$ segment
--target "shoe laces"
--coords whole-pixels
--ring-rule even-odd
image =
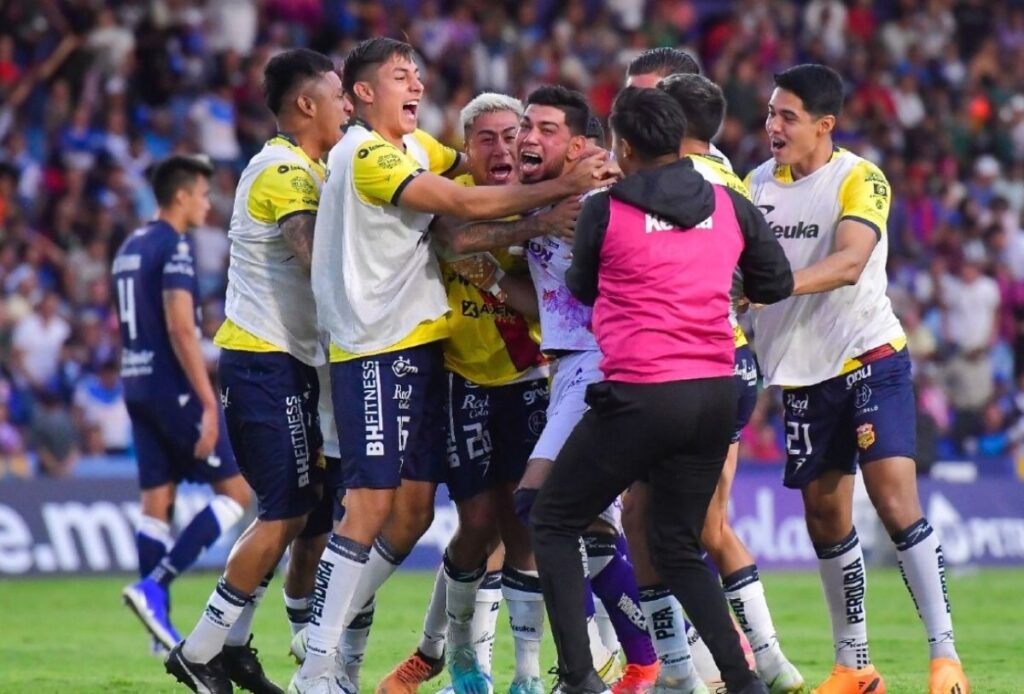
[[[418,683],[423,682],[430,678],[434,670],[429,663],[418,654],[414,654],[402,662],[396,670],[396,675],[399,680],[409,683]]]
[[[611,690],[616,694],[628,694],[634,692],[647,691],[652,688],[654,681],[650,676],[649,668],[644,666],[633,663],[629,663],[625,667],[621,678]]]

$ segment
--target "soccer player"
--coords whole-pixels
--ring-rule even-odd
[[[931,661],[930,694],[966,694],[970,689],[956,653],[940,541],[921,511],[915,476],[915,405],[906,337],[886,295],[887,221],[892,189],[876,165],[833,145],[832,134],[843,103],[843,79],[824,64],[799,65],[777,75],[765,123],[773,157],[753,171],[746,180],[755,204],[762,210],[795,270],[795,297],[755,313],[756,351],[767,384],[783,386],[787,444],[786,487],[801,489],[808,531],[819,559],[819,570],[831,619],[835,648],[835,668],[816,692],[834,694],[884,691],[884,681],[870,661],[866,628],[865,565],[852,516],[854,478],[858,461],[870,499],[896,546],[900,569],[927,633]]]
[[[280,692],[259,673],[259,683],[241,682],[215,658],[224,650],[247,643],[254,612],[284,551],[305,527],[308,513],[318,505],[322,492],[323,462],[317,407],[319,395],[316,367],[326,362],[315,314],[309,275],[315,217],[325,174],[322,158],[337,141],[346,117],[340,79],[328,57],[306,49],[296,49],[276,54],[264,68],[265,101],[277,120],[278,132],[249,163],[240,176],[229,232],[231,244],[225,319],[214,340],[222,349],[219,365],[221,392],[228,428],[241,468],[259,498],[257,518],[235,544],[224,571],[194,631],[168,655],[167,670],[193,690],[231,691],[225,674],[245,688]]]
[[[601,357],[589,328],[590,312],[570,295],[563,277],[572,257],[572,242],[548,234],[531,240],[526,253],[539,303],[543,351],[555,359],[547,422],[532,454],[516,497],[517,514],[525,521],[535,497],[563,443],[586,409],[582,394],[588,384],[601,378],[597,365]],[[611,649],[604,649],[595,620],[587,620],[593,630],[592,655],[603,678],[617,682],[616,690],[625,693],[651,686],[660,666],[644,621],[637,618],[639,595],[632,567],[616,540],[621,531],[616,501],[584,536],[593,594],[603,602],[628,662],[620,680],[617,675],[618,662]],[[590,109],[582,95],[562,87],[541,87],[530,93],[517,140],[517,155],[521,181],[536,184],[559,175],[566,162],[578,156],[586,148]],[[594,616],[593,599],[587,594],[588,618]]]
[[[446,369],[447,486],[459,512],[459,526],[446,551],[442,570],[438,572],[418,650],[393,670],[380,685],[379,692],[410,692],[438,672],[446,648],[455,693],[486,690],[497,607],[492,590],[500,598],[502,567],[500,552],[495,572],[485,572],[485,562],[501,538],[504,542],[504,570],[512,578],[535,569],[526,531],[513,514],[512,495],[543,425],[547,399],[548,368],[540,352],[535,297],[531,321],[505,303],[510,280],[528,274],[524,259],[509,252],[509,247],[544,233],[562,233],[573,229],[580,203],[570,198],[549,212],[513,221],[463,224],[457,219],[437,218],[430,230],[440,248],[449,308],[449,337],[442,343]],[[523,107],[518,100],[501,94],[483,93],[468,103],[461,113],[469,173],[454,180],[463,185],[504,185],[517,181],[514,147]],[[541,635],[512,629],[516,645],[516,676],[511,692],[528,691],[533,680],[540,687],[540,664],[535,646]],[[498,263],[483,290],[458,273],[468,266],[471,272],[478,257],[464,253],[487,251],[486,261]],[[539,592],[524,596],[510,590],[508,603],[513,625],[518,624],[540,598]]]
[[[158,208],[157,218],[127,237],[113,260],[113,278],[117,293],[122,344],[121,374],[137,452],[141,495],[141,517],[136,534],[141,580],[123,590],[124,599],[158,643],[169,650],[180,638],[169,618],[169,585],[194,562],[200,553],[240,520],[252,495],[239,473],[224,427],[224,417],[204,364],[197,335],[200,318],[193,242],[188,229],[203,224],[209,208],[209,179],[213,171],[207,162],[194,157],[173,155],[156,166],[151,177]],[[213,488],[215,497],[172,542],[170,527],[177,485],[184,480],[207,483]]]
[[[590,196],[579,219],[573,260],[565,281],[580,302],[593,306],[592,323],[601,354],[602,381],[589,386],[585,397],[589,408],[561,450],[531,512],[532,537],[559,658],[559,692],[599,692],[605,689],[589,661],[581,604],[584,585],[576,538],[609,502],[640,476],[649,478],[652,489],[650,534],[657,568],[707,640],[730,692],[767,692],[767,688],[747,666],[722,593],[702,558],[698,538],[724,463],[735,420],[733,332],[728,317],[732,279],[737,263],[744,272],[745,290],[770,303],[787,296],[793,287],[789,266],[760,214],[745,198],[724,186],[711,186],[678,151],[687,123],[674,99],[659,90],[627,88],[616,98],[611,117],[616,159],[628,176],[609,190]],[[683,686],[654,685],[657,690],[701,692],[707,688],[695,677]]]
[[[723,588],[753,649],[757,671],[774,694],[803,691],[804,680],[781,651],[754,559],[728,522],[728,502],[737,464],[740,432],[749,420],[757,399],[757,365],[743,331],[736,320],[735,309],[730,306],[730,321],[734,330],[735,370],[738,395],[736,424],[720,481],[711,503],[701,536],[701,543],[711,556],[722,577]],[[689,159],[695,170],[711,183],[724,185],[749,199],[749,194],[739,177],[718,157],[710,152],[710,140],[719,129],[725,110],[725,100],[720,88],[705,77],[695,74],[676,73],[659,81],[658,88],[667,93],[680,105],[687,122],[686,135],[681,143],[680,154]],[[630,513],[624,516],[641,590],[642,605],[650,625],[657,619],[659,625],[655,638],[656,645],[663,650],[664,678],[686,679],[685,639],[681,612],[654,572],[646,545],[649,490],[648,484],[636,484],[629,493]],[[673,617],[671,626],[666,627],[669,615]]]
[[[458,170],[460,156],[416,128],[418,106],[424,90],[411,46],[391,39],[377,38],[361,42],[350,51],[343,69],[345,91],[353,97],[356,118],[329,156],[328,171],[314,242],[312,278],[318,318],[330,335],[331,388],[341,447],[346,512],[329,541],[318,570],[306,658],[290,685],[294,691],[353,691],[346,675],[332,671],[338,639],[357,592],[373,594],[430,522],[436,485],[444,476],[443,402],[445,389],[440,341],[448,336],[446,298],[438,264],[426,235],[433,215],[448,214],[470,219],[498,218],[541,206],[598,186],[606,172],[603,156],[583,159],[569,175],[541,186],[463,187],[438,174]],[[368,571],[371,543],[389,566]],[[394,502],[401,484],[410,503]]]

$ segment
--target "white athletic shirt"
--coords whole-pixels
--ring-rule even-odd
[[[874,165],[848,151],[837,149],[828,163],[806,177],[793,181],[788,167],[769,160],[753,171],[746,180],[754,204],[760,208],[783,248],[795,272],[825,259],[834,249],[836,228],[842,219],[855,219],[873,228],[880,237],[857,283],[828,292],[793,297],[754,312],[755,348],[766,385],[803,386],[819,383],[846,372],[847,361],[881,345],[906,339],[887,295],[886,263],[888,247],[885,225],[890,203],[890,188],[882,172]]]

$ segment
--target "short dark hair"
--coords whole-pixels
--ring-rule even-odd
[[[645,50],[631,61],[627,68],[627,76],[655,73],[664,77],[674,74],[700,74],[701,70],[695,59],[688,53],[680,49],[669,47],[659,47]]]
[[[697,74],[673,74],[659,81],[656,87],[672,97],[680,106],[686,118],[686,133],[688,137],[708,143],[718,131],[724,118],[726,102],[721,87],[705,77]]]
[[[686,117],[678,103],[662,90],[628,87],[620,91],[613,104],[610,120],[614,132],[621,138],[626,140],[642,159],[649,159],[668,154],[678,153],[680,142],[686,134]]]
[[[839,73],[826,65],[818,64],[801,64],[774,75],[774,82],[777,87],[791,92],[800,98],[806,111],[818,117],[829,115],[838,116],[841,112],[844,99],[844,83]]]
[[[595,139],[598,143],[603,144],[605,140],[605,131],[600,118],[592,114],[588,120],[585,135],[586,139]]]
[[[349,52],[344,61],[342,71],[342,83],[344,91],[354,96],[353,89],[356,82],[365,79],[364,75],[368,69],[375,69],[395,56],[411,60],[415,60],[416,53],[413,47],[408,43],[385,37],[378,37],[361,41]]]
[[[525,106],[536,105],[553,107],[562,111],[565,116],[565,121],[572,135],[586,135],[591,114],[590,108],[584,96],[579,92],[560,85],[546,85],[537,88],[531,92],[527,98]]]
[[[264,68],[263,89],[266,104],[275,115],[279,115],[287,96],[305,80],[315,78],[334,70],[334,66],[329,57],[306,48],[297,48],[284,51],[271,58]]]
[[[158,205],[162,207],[167,207],[173,203],[176,193],[181,189],[191,187],[200,176],[209,179],[213,173],[213,166],[203,158],[193,155],[173,155],[158,163],[153,169],[150,175],[153,189]]]

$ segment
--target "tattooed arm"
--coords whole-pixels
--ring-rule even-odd
[[[311,266],[312,249],[315,221],[315,215],[308,212],[300,212],[288,216],[279,222],[279,228],[287,244],[304,269],[308,272]]]
[[[438,217],[431,226],[432,236],[453,253],[458,255],[499,249],[537,237],[550,234],[571,240],[581,203],[575,197],[565,200],[546,212],[512,221],[491,221],[465,224],[460,220],[450,217]]]

